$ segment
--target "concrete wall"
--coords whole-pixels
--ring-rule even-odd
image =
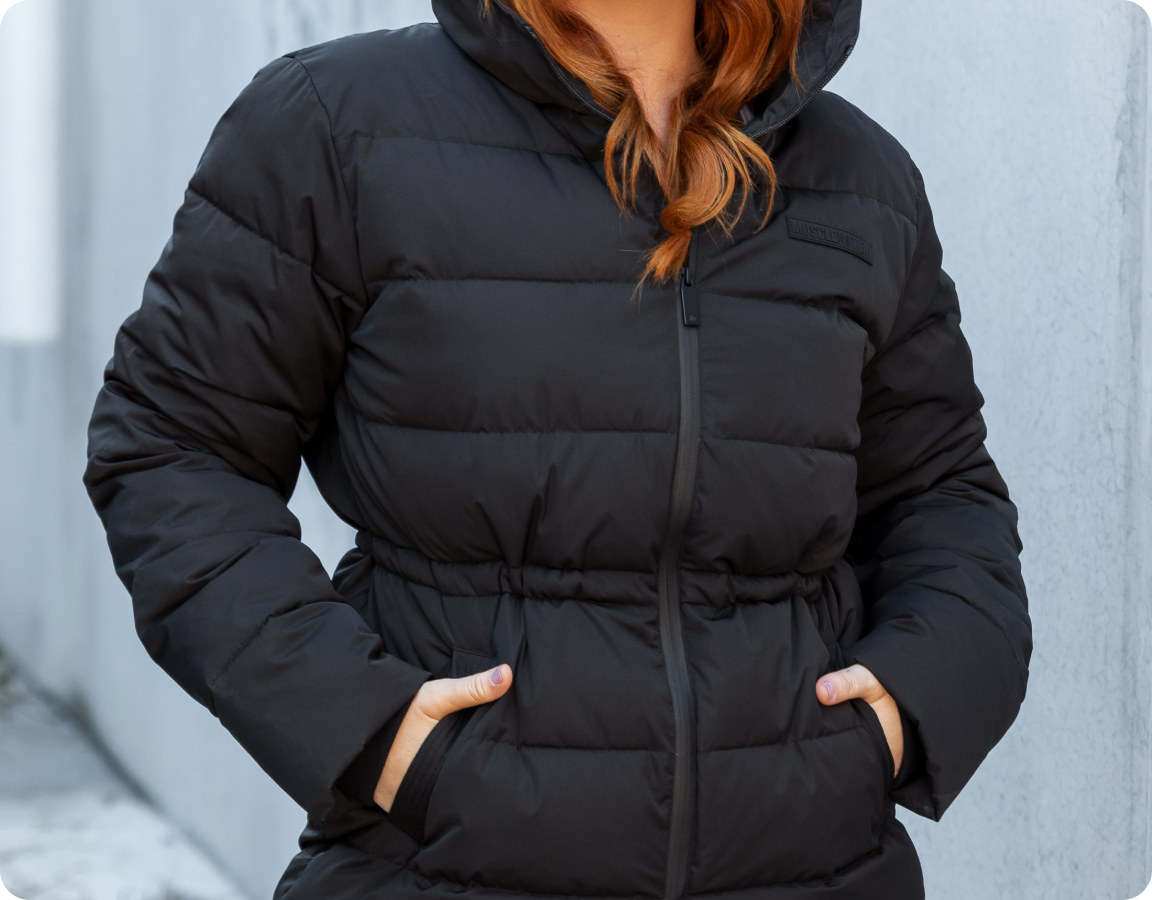
[[[908,822],[924,858],[932,898],[1131,898],[1149,881],[1150,614],[1152,610],[1152,442],[1152,277],[1148,222],[1148,18],[1136,5],[1120,0],[932,3],[868,0],[859,50],[834,86],[880,121],[906,145],[924,172],[951,273],[958,283],[979,381],[986,395],[991,447],[1019,504],[1036,644],[1027,702],[1017,724],[939,826]]]
[[[0,210],[29,210],[30,216],[0,215],[0,341],[44,342],[55,338],[61,327],[61,286],[57,261],[61,251],[59,178],[60,154],[61,47],[58,39],[60,6],[57,0],[40,0],[11,11],[10,26],[0,31],[0,161]],[[0,0],[0,13],[6,5]]]
[[[101,530],[82,489],[86,422],[119,324],[139,303],[143,282],[169,235],[186,183],[218,118],[259,68],[283,52],[352,32],[431,19],[428,2],[405,0],[59,0],[62,96],[59,219],[62,223],[57,258],[22,267],[38,275],[62,274],[62,323],[54,327],[0,329],[0,643],[37,682],[72,704],[136,783],[212,854],[253,897],[267,897],[290,857],[304,823],[301,811],[264,775],[210,715],[181,692],[147,657],[134,635],[128,598],[112,570]],[[331,515],[306,477],[293,501],[308,540],[331,568],[352,542],[348,530]],[[0,267],[0,318],[14,323],[43,320],[57,302],[50,277],[23,278],[18,295],[10,269]],[[41,193],[25,201],[0,193],[0,248],[29,229],[51,233],[53,213],[42,199],[52,183],[40,179]],[[42,40],[49,0],[30,0],[12,9],[0,30],[0,49]],[[38,159],[28,144],[44,143],[44,116],[36,133],[4,128],[0,172],[12,170],[22,156]],[[11,123],[20,112],[11,101],[0,107],[0,122]],[[10,181],[26,180],[30,170],[21,164]],[[10,63],[27,86],[35,81]]]
[[[1022,718],[940,825],[908,822],[924,857],[930,898],[1125,899],[1148,883],[1152,698],[1152,572],[1152,280],[1144,275],[1149,252],[1148,21],[1127,0],[965,0],[964,4],[867,0],[861,46],[833,87],[863,107],[908,145],[926,176],[951,272],[960,285],[995,453],[1019,503],[1037,644],[1029,696]],[[58,237],[60,293],[47,272],[37,296],[19,301],[41,329],[0,325],[0,641],[41,684],[75,703],[126,770],[256,897],[269,896],[303,818],[217,724],[154,668],[135,640],[127,598],[111,571],[102,535],[80,487],[86,421],[116,326],[138,303],[143,280],[168,236],[172,215],[213,123],[255,70],[280,52],[342,33],[428,17],[426,3],[397,0],[27,0],[0,29],[0,54],[20,11],[59,1],[63,95],[59,230],[45,210],[18,207],[0,183],[0,246],[32,224]],[[349,540],[306,482],[294,500],[308,539],[331,565]],[[0,320],[12,294],[0,265]],[[17,151],[0,133],[0,169]]]

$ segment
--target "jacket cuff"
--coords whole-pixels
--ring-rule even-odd
[[[979,612],[961,603],[937,605],[932,621],[925,621],[914,607],[904,617],[919,627],[882,623],[844,653],[847,664],[859,663],[871,670],[914,725],[925,757],[919,778],[909,772],[902,787],[893,791],[894,800],[917,814],[938,821],[1015,718],[1025,691],[1019,667],[1002,632]],[[893,608],[918,592],[905,590],[895,592],[886,600]]]

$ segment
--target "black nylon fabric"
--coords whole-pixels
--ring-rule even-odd
[[[470,896],[664,897],[670,877],[677,726],[660,626],[658,568],[667,533],[682,416],[699,416],[699,450],[676,597],[695,733],[685,894],[753,898],[916,898],[924,893],[916,853],[894,815],[894,802],[939,819],[1014,719],[1025,692],[1031,640],[1013,505],[989,455],[954,285],[946,275],[921,177],[902,147],[850,103],[821,90],[855,43],[860,0],[815,3],[801,48],[801,77],[754,101],[747,131],[771,150],[782,185],[767,228],[754,202],[730,236],[708,229],[699,237],[698,407],[683,408],[679,295],[675,286],[637,286],[645,253],[659,240],[662,199],[652,180],[641,186],[635,212],[623,216],[606,190],[601,149],[610,121],[506,8],[485,19],[474,0],[437,0],[438,24],[349,38],[294,54],[265,68],[219,123],[137,312],[123,325],[92,420],[87,482],[150,655],[221,722],[310,817],[304,848],[276,895],[290,900]],[[461,656],[510,663],[517,675],[508,696],[471,714],[438,766],[419,843],[336,785],[428,678],[446,676]],[[871,667],[915,726],[925,761],[920,775],[896,788],[876,718],[855,704],[821,707],[814,686],[839,660]],[[303,456],[330,505],[360,533],[355,547],[330,581],[287,508]]]

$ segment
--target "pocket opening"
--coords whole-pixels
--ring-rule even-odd
[[[424,844],[427,815],[433,791],[448,754],[475,710],[471,708],[451,713],[435,725],[419,749],[400,784],[388,818],[391,823],[419,844]],[[465,678],[495,667],[493,657],[453,648],[449,678]]]
[[[895,775],[895,764],[889,744],[878,716],[871,706],[865,700],[855,698],[850,701],[857,711],[858,715],[863,719],[865,729],[869,734],[876,746],[883,770],[884,782],[884,792],[885,798],[892,791]]]
[[[466,723],[472,709],[453,712],[438,722],[422,744],[398,788],[388,820],[420,844],[424,842],[425,823],[432,792],[449,750]]]

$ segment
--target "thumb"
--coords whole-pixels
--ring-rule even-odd
[[[421,701],[421,712],[436,720],[442,719],[453,712],[478,706],[495,701],[506,694],[512,683],[513,674],[510,665],[501,665],[494,669],[459,679],[442,679],[426,683]]]
[[[884,690],[871,671],[863,666],[856,664],[845,669],[821,676],[816,689],[818,700],[825,705],[835,705],[852,699],[859,698],[871,703],[876,701],[884,694]]]

